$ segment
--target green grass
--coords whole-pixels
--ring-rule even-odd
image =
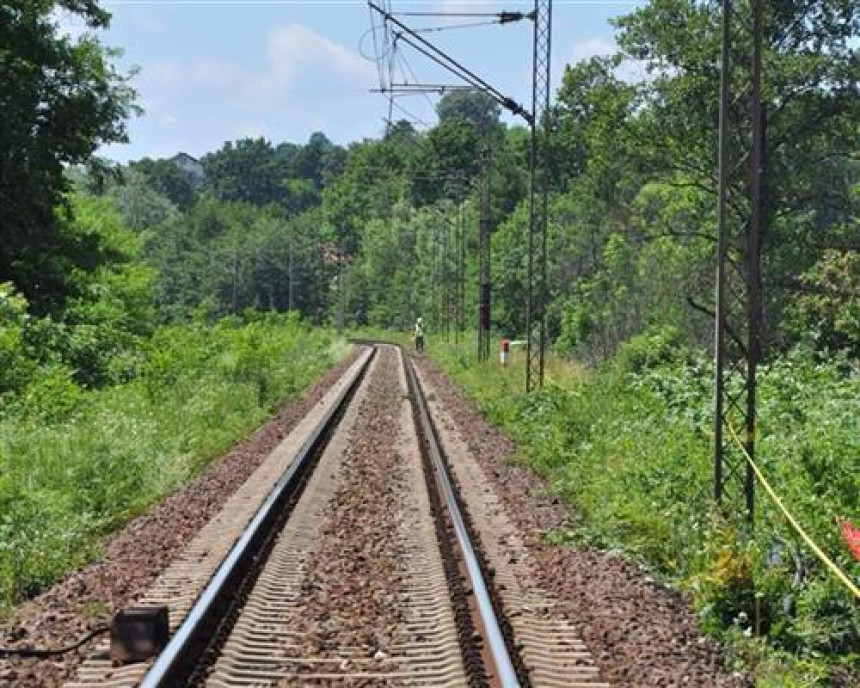
[[[281,402],[297,394],[347,353],[346,343],[320,331],[312,331],[291,317],[261,316],[250,322],[224,321],[214,326],[174,326],[159,331],[143,352],[139,375],[127,384],[91,391],[82,390],[65,378],[47,375],[6,406],[0,419],[0,610],[7,609],[97,556],[100,539],[200,473],[212,458],[222,453],[262,423]]]
[[[549,364],[546,389],[527,397],[523,393],[524,370],[521,354],[505,369],[494,359],[481,365],[474,360],[472,344],[458,347],[438,342],[430,351],[492,421],[516,438],[521,451],[514,459],[537,470],[572,507],[571,524],[550,536],[557,543],[571,542],[620,550],[690,596],[705,630],[727,641],[732,662],[755,675],[761,687],[846,685],[860,684],[860,610],[849,592],[825,570],[783,520],[762,489],[758,492],[756,529],[752,537],[740,545],[736,529],[715,511],[712,498],[713,464],[711,444],[712,374],[707,364],[683,351],[650,358],[641,352],[655,350],[652,342],[634,342],[599,371],[553,358]],[[860,482],[860,378],[846,360],[821,362],[797,351],[767,366],[761,373],[759,463],[792,511],[829,555],[856,581],[860,570],[840,537],[839,518],[857,517]]]

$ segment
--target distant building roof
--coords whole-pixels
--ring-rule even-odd
[[[189,174],[194,184],[198,186],[205,181],[205,172],[201,163],[195,157],[183,152],[182,151],[168,160],[184,171]]]

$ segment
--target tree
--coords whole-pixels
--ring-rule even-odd
[[[176,217],[179,210],[169,198],[152,188],[148,178],[139,172],[134,167],[124,175],[123,183],[115,186],[108,192],[108,196],[113,202],[114,206],[120,215],[125,226],[137,231],[153,229],[165,222]]]
[[[246,202],[262,207],[270,203],[282,203],[285,199],[286,190],[284,184],[287,174],[287,168],[270,143],[262,138],[253,139],[246,138],[234,142],[226,142],[218,151],[205,155],[201,161],[206,174],[205,188],[209,190],[220,200]]]
[[[852,189],[857,181],[856,157],[860,116],[860,62],[854,41],[860,26],[856,0],[790,0],[766,5],[764,30],[765,195],[762,240],[766,340],[771,343],[779,341],[782,315],[797,287],[797,275],[813,266],[824,249],[844,245],[860,209]],[[618,44],[630,57],[646,62],[652,74],[642,108],[636,153],[640,166],[682,185],[693,185],[712,195],[715,191],[716,141],[719,71],[716,59],[720,42],[719,4],[680,0],[657,0],[619,20]],[[731,59],[739,82],[749,73],[749,56],[743,41],[737,43]],[[749,6],[742,4],[737,7],[735,31],[742,35],[749,23]],[[692,231],[715,227],[710,213]],[[742,211],[731,221],[744,222]]]
[[[384,138],[388,141],[410,144],[415,143],[418,135],[412,123],[407,120],[398,120],[389,127]]]
[[[798,338],[810,340],[817,348],[828,353],[844,349],[855,359],[860,359],[860,252],[828,250],[816,264],[800,278],[801,285],[800,294],[791,306],[789,324]]]
[[[444,123],[457,120],[471,123],[480,136],[486,136],[499,125],[501,107],[492,97],[480,91],[457,90],[446,94],[442,97],[437,105],[436,110],[440,123]]]
[[[364,228],[369,221],[375,218],[389,217],[395,204],[408,193],[412,154],[411,148],[396,140],[366,141],[352,146],[349,150],[343,173],[326,188],[323,198],[324,215],[332,233],[331,239],[337,247],[348,255],[354,255],[358,250]]]
[[[443,199],[460,200],[468,193],[468,188],[480,169],[481,141],[477,130],[470,122],[460,119],[451,119],[443,122],[429,132],[422,142],[414,162],[414,198],[418,205],[428,205]]]
[[[291,158],[290,165],[290,176],[296,177],[312,182],[316,189],[320,190],[342,171],[346,155],[345,151],[341,147],[333,145],[322,132],[315,132],[311,136],[307,144],[297,148]]]
[[[194,203],[196,199],[196,193],[193,181],[188,173],[169,160],[153,160],[149,158],[130,163],[130,169],[142,175],[149,187],[155,192],[167,198],[177,207],[182,210],[188,210]]]
[[[563,188],[576,178],[599,166],[623,164],[637,143],[633,124],[639,101],[637,88],[621,80],[616,73],[620,58],[595,57],[566,67],[554,106],[556,129],[554,137],[555,151],[552,161],[554,169],[552,175],[557,187]]]
[[[10,0],[0,5],[0,198],[0,282],[12,280],[37,312],[58,309],[72,288],[68,278],[73,269],[93,270],[102,260],[97,235],[76,235],[68,207],[63,208],[63,196],[69,184],[63,173],[64,166],[86,163],[101,144],[126,140],[124,121],[133,108],[133,93],[125,76],[119,74],[109,62],[113,55],[90,34],[76,40],[61,35],[52,14],[58,8],[79,16],[91,30],[107,27],[110,16],[92,0]]]

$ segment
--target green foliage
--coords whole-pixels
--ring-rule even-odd
[[[423,314],[431,352],[444,349],[439,335],[450,320],[458,266],[455,235],[464,222],[465,313],[477,313],[479,189],[482,151],[490,149],[493,329],[513,339],[524,335],[526,319],[529,131],[500,123],[498,106],[476,93],[454,92],[440,100],[438,125],[420,133],[407,122],[392,123],[384,137],[341,148],[317,132],[304,145],[243,138],[203,157],[207,180],[199,189],[170,161],[145,159],[122,169],[91,157],[99,144],[122,139],[132,94],[96,39],[58,37],[50,11],[63,6],[97,28],[108,19],[92,0],[17,0],[0,7],[0,307],[0,598],[20,599],[92,555],[97,537],[178,485],[328,362],[323,339],[275,312],[296,311],[317,323],[343,318],[348,326],[406,329]],[[693,595],[705,626],[728,642],[740,666],[753,667],[764,686],[850,685],[857,674],[858,611],[762,498],[754,537],[744,544],[710,506],[712,373],[706,359],[713,340],[713,286],[719,3],[654,0],[617,20],[619,54],[567,66],[555,100],[548,253],[548,334],[556,352],[596,366],[596,373],[552,360],[549,388],[528,398],[521,395],[522,370],[477,366],[463,350],[443,352],[446,364],[488,414],[521,441],[523,460],[543,472],[574,507],[579,522],[552,537],[621,548]],[[857,515],[860,326],[856,242],[858,206],[858,81],[856,0],[792,0],[765,7],[766,198],[763,228],[766,360],[760,390],[761,466],[812,534],[851,576],[858,570],[838,537],[838,519]],[[739,39],[733,61],[739,81],[750,64]],[[735,32],[748,31],[749,2],[739,2]]]
[[[169,160],[154,160],[146,158],[130,164],[131,171],[143,177],[148,188],[167,199],[176,207],[184,211],[189,209],[196,200],[196,192],[193,180],[188,173]]]
[[[623,346],[617,358],[596,372],[557,373],[558,362],[550,363],[549,385],[539,393],[523,396],[521,360],[504,370],[494,362],[479,366],[464,349],[435,347],[445,367],[493,421],[510,433],[522,448],[517,458],[544,475],[573,508],[573,522],[551,538],[621,549],[692,596],[705,628],[731,641],[734,655],[757,675],[762,685],[782,685],[777,678],[797,671],[797,685],[850,685],[860,677],[856,670],[860,649],[860,615],[851,595],[808,550],[763,491],[759,492],[755,536],[745,543],[714,509],[712,494],[711,416],[712,368],[686,352],[677,331],[668,330],[638,337]],[[840,537],[840,519],[856,515],[860,482],[860,377],[846,360],[820,361],[798,349],[761,371],[759,465],[796,517],[842,569],[855,578],[860,569]]]
[[[15,291],[13,284],[0,284],[0,400],[10,391],[24,388],[35,372],[37,363],[24,348],[24,335],[30,319],[27,313],[27,300]]]
[[[856,359],[860,357],[860,255],[856,252],[831,250],[826,252],[814,266],[801,276],[802,291],[789,308],[789,326],[797,338],[808,341],[820,351],[845,351]]]
[[[67,282],[74,285],[75,296],[67,299],[64,311],[57,317],[47,316],[39,317],[28,312],[27,300],[10,285],[4,285],[0,297],[0,355],[4,370],[0,378],[0,397],[5,397],[5,405],[23,404],[31,408],[34,398],[32,384],[75,383],[87,386],[99,386],[123,381],[135,375],[141,340],[151,333],[155,319],[154,302],[152,298],[153,269],[138,262],[142,240],[124,228],[107,200],[76,197],[69,200],[75,215],[74,228],[79,235],[92,237],[113,260],[88,271],[71,271]]]
[[[91,270],[103,260],[96,237],[76,234],[66,214],[55,212],[68,185],[63,173],[64,165],[85,162],[101,144],[125,139],[124,118],[130,113],[132,94],[125,78],[116,72],[110,62],[111,56],[90,33],[76,40],[60,35],[52,11],[60,8],[77,15],[91,29],[107,26],[109,16],[92,0],[14,0],[0,4],[0,81],[3,85],[0,116],[0,281],[13,281],[34,308],[41,312],[57,309],[71,288],[68,281],[74,270]]]
[[[86,392],[60,370],[45,371],[25,390],[20,403],[0,417],[0,607],[20,601],[96,555],[99,539],[199,473],[209,461],[252,430],[283,400],[295,395],[343,355],[347,348],[320,332],[308,330],[296,316],[250,315],[248,321],[225,320],[215,325],[172,326],[159,330],[142,347],[137,377],[125,384]]]
[[[685,350],[682,332],[674,327],[667,327],[654,332],[647,332],[634,336],[623,344],[619,349],[615,362],[621,372],[630,373],[641,373],[667,363],[683,361],[688,355]]]
[[[767,344],[784,345],[784,312],[798,292],[796,276],[816,263],[826,249],[855,244],[848,236],[856,232],[858,167],[852,157],[857,150],[860,107],[857,52],[853,42],[860,24],[854,0],[829,0],[825,3],[794,0],[765,8],[764,62],[768,73],[763,95],[767,121],[764,179],[767,188],[762,241]],[[713,56],[719,53],[720,28],[718,3],[701,3],[684,0],[656,0],[617,20],[619,46],[628,55],[647,64],[651,78],[637,88],[645,102],[628,126],[639,142],[628,150],[636,166],[677,186],[702,189],[713,200],[716,146],[714,140],[717,117],[719,70]],[[714,201],[707,212],[698,212],[698,220],[673,230],[691,237],[701,233],[714,236]],[[748,76],[749,63],[745,39],[736,40],[731,59],[739,84]],[[744,1],[738,5],[732,30],[739,37],[748,36],[750,5]],[[712,310],[712,296],[703,284],[686,295]],[[732,223],[742,223],[745,210],[731,209]]]
[[[478,131],[471,122],[455,118],[442,121],[438,126],[432,129],[422,141],[415,160],[416,170],[413,189],[414,199],[417,205],[427,205],[445,199],[461,199],[471,180],[475,178],[479,169],[481,143]]]
[[[444,95],[437,104],[436,111],[441,123],[458,120],[470,123],[480,136],[486,136],[499,125],[501,106],[489,95],[479,91],[453,91]]]
[[[328,284],[332,270],[323,261],[322,249],[324,228],[318,209],[291,218],[275,205],[260,209],[245,203],[227,203],[205,195],[189,213],[164,224],[148,238],[145,253],[149,263],[157,270],[156,297],[161,313],[171,318],[187,318],[204,302],[214,315],[239,314],[247,308],[282,311],[296,309],[318,322],[322,321],[328,305]]]
[[[285,190],[282,179],[287,175],[285,165],[277,157],[274,149],[269,142],[262,138],[254,139],[240,139],[235,143],[227,141],[220,150],[203,157],[201,161],[206,175],[206,187],[218,198],[225,201],[237,201],[262,206],[283,201]]]
[[[297,148],[289,158],[291,176],[309,182],[315,190],[319,191],[331,184],[334,179],[341,173],[346,157],[346,152],[340,147],[335,145],[321,132],[315,132],[310,137],[306,145]]]
[[[123,183],[115,186],[109,192],[108,196],[123,222],[129,228],[138,231],[152,230],[162,224],[177,218],[179,209],[164,195],[154,189],[149,179],[134,169],[125,172]]]
[[[226,142],[220,150],[205,156],[201,160],[206,175],[205,188],[222,201],[247,203],[261,207],[275,203],[291,213],[298,213],[319,205],[321,188],[331,184],[343,167],[345,152],[330,142],[324,134],[316,131],[305,146],[282,145],[276,148],[265,139],[242,139],[235,142]]]
[[[323,200],[323,207],[327,224],[332,228],[332,240],[348,256],[354,255],[358,250],[364,227],[371,219],[388,217],[394,204],[404,197],[409,187],[408,173],[413,155],[409,141],[393,137],[380,142],[365,141],[350,147],[343,172],[326,191]]]

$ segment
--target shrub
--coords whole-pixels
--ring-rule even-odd
[[[0,419],[0,609],[30,596],[95,555],[99,539],[199,473],[211,459],[251,431],[282,401],[305,387],[346,352],[346,347],[335,343],[323,332],[309,330],[296,316],[269,315],[223,321],[209,327],[199,324],[160,329],[139,351],[138,376],[125,383],[87,391],[74,383],[70,370],[59,365],[41,370],[39,377],[22,390]]]
[[[713,368],[710,361],[685,350],[676,331],[664,330],[636,337],[623,345],[617,357],[599,370],[554,377],[554,383],[531,395],[522,395],[523,367],[500,370],[495,362],[480,365],[457,350],[444,350],[440,356],[444,366],[492,420],[511,434],[521,447],[517,458],[539,471],[571,506],[577,527],[555,534],[553,540],[570,540],[622,550],[689,595],[700,614],[704,628],[726,640],[764,685],[855,685],[860,647],[860,611],[851,596],[807,549],[763,491],[758,489],[756,527],[746,540],[714,507],[712,441]],[[857,513],[860,473],[860,378],[848,358],[832,357],[825,362],[799,348],[760,369],[758,463],[797,518],[843,570],[855,578],[859,568],[841,537],[840,520]],[[796,683],[780,682],[796,673]]]
[[[683,333],[677,328],[673,327],[665,327],[647,332],[633,336],[620,346],[613,362],[621,372],[630,373],[641,373],[664,364],[684,361],[689,358],[689,352],[685,349]]]

